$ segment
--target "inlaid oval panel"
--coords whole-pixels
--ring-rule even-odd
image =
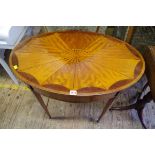
[[[30,38],[20,43],[16,47],[12,52],[10,58],[10,65],[13,71],[17,77],[26,83],[34,87],[45,90],[51,92],[63,94],[70,94],[71,91],[75,95],[84,96],[88,96],[106,94],[119,91],[128,87],[132,85],[140,79],[144,72],[145,66],[144,61],[140,53],[134,48],[128,44],[124,42],[114,38],[100,34],[90,32],[72,31],[65,31],[63,32],[58,32],[48,33]]]

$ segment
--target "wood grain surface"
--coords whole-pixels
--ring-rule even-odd
[[[126,43],[117,39],[99,34],[95,33],[88,32],[74,31],[66,31],[62,32],[57,32],[49,33],[33,37],[23,42],[16,47],[13,51],[10,57],[10,65],[16,75],[23,81],[37,88],[51,92],[62,94],[69,94],[70,90],[77,90],[77,96],[85,96],[98,95],[110,93],[118,91],[126,88],[137,82],[143,74],[145,67],[144,61],[140,53],[135,49]],[[12,67],[15,65],[19,66],[16,70]]]

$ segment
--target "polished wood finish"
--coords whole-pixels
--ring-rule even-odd
[[[95,101],[99,101],[103,99],[105,95],[101,95],[87,96],[79,96],[81,97],[74,95],[76,96],[72,95],[74,96],[70,95],[64,95],[56,93],[48,92],[47,91],[36,88],[34,88],[35,92],[36,92],[45,96],[48,97],[62,101],[66,102],[81,103],[89,103]]]
[[[26,83],[38,89],[57,94],[68,95],[70,96],[70,90],[77,90],[77,96],[94,96],[117,92],[128,87],[132,85],[139,80],[143,73],[145,68],[144,60],[139,52],[128,44],[124,42],[114,38],[100,34],[90,32],[70,31],[63,32],[54,32],[41,35],[31,38],[23,42],[16,47],[12,52],[10,58],[10,65],[16,76]],[[14,70],[13,66],[18,65],[18,69]]]
[[[40,35],[26,40],[17,46],[12,52],[10,58],[10,65],[16,75],[30,87],[33,93],[50,118],[52,118],[41,96],[41,94],[45,96],[68,102],[90,102],[103,99],[105,94],[117,92],[130,86],[139,80],[143,73],[145,68],[145,64],[143,58],[139,52],[128,44],[124,42],[114,38],[95,33],[75,31],[66,31],[64,32],[56,32]],[[111,107],[115,96],[108,101],[97,121],[98,122],[106,111]],[[71,90],[78,94],[72,95],[70,94]]]

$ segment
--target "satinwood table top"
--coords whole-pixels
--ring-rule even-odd
[[[56,32],[48,33],[32,37],[22,42],[15,47],[12,52],[10,56],[10,65],[13,71],[17,77],[26,83],[34,87],[51,92],[68,95],[87,96],[106,94],[116,92],[124,89],[129,87],[138,81],[144,73],[145,65],[143,58],[140,53],[140,52],[127,43],[109,36],[104,35],[90,32],[72,31],[64,31],[62,32]]]

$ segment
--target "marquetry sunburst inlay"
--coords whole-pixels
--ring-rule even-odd
[[[143,73],[145,68],[143,59],[139,52],[126,43],[107,36],[101,35],[94,33],[75,31],[66,31],[64,32],[59,32],[51,33],[35,37],[33,37],[27,41],[22,43],[15,48],[11,60],[11,64],[13,56],[17,58],[16,62],[19,64],[12,64],[14,65],[18,65],[18,69],[15,71],[20,77],[25,78],[22,73],[26,74],[33,77],[38,84],[38,85],[43,87],[52,85],[63,86],[67,90],[75,90],[80,92],[80,90],[92,91],[94,87],[103,93],[125,88],[131,85],[137,81],[141,77]]]

